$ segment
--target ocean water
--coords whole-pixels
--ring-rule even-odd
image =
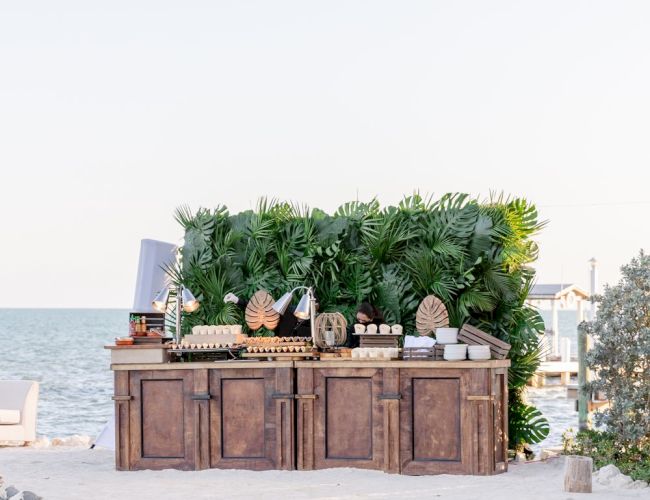
[[[575,311],[567,310],[558,311],[558,325],[560,338],[564,337],[569,338],[571,346],[571,352],[574,357],[577,355],[577,316]],[[547,330],[550,330],[552,326],[552,315],[551,311],[541,310],[540,313],[545,323]]]
[[[109,368],[110,354],[103,346],[112,342],[116,336],[126,335],[128,328],[128,310],[56,309],[0,309],[0,379],[27,379],[40,381],[37,433],[52,438],[79,434],[95,437],[112,415],[113,377]],[[536,448],[560,445],[562,433],[568,428],[578,426],[573,400],[566,399],[566,389],[559,386],[528,390],[528,400],[539,407],[551,423],[551,435]],[[568,311],[560,311],[560,335],[575,338],[575,315]]]
[[[36,380],[40,382],[37,428],[37,433],[52,438],[78,434],[96,437],[112,414],[112,373],[109,368],[111,355],[102,347],[112,342],[115,337],[128,333],[128,310],[58,309],[0,309],[0,379],[19,379]]]

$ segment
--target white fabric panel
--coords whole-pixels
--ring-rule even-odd
[[[166,274],[163,267],[175,263],[176,246],[170,243],[148,239],[142,239],[141,246],[133,307],[133,311],[140,312],[156,312],[152,306],[152,302],[155,296],[166,284]]]

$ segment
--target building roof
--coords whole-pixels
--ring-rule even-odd
[[[527,298],[531,300],[549,300],[560,299],[571,295],[583,299],[589,299],[589,294],[576,285],[572,284],[535,284]]]

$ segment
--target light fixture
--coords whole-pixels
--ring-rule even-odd
[[[163,313],[166,312],[169,295],[170,291],[168,287],[165,287],[157,294],[152,303],[152,306],[158,311]]]
[[[200,305],[199,301],[195,298],[191,291],[182,285],[179,285],[176,289],[176,328],[175,341],[180,344],[181,338],[181,331],[182,311],[189,313],[196,311]],[[170,294],[170,287],[165,287],[157,294],[152,303],[152,306],[157,310],[163,313],[166,312]]]
[[[302,297],[298,304],[298,305],[294,311],[294,316],[299,319],[305,320],[310,318],[310,298],[309,293],[305,293]]]
[[[184,311],[190,313],[196,311],[199,307],[199,302],[194,296],[188,288],[182,287],[182,306]]]
[[[301,289],[306,290],[293,313],[295,317],[302,320],[311,319],[310,324],[311,337],[314,338],[315,328],[314,320],[315,318],[315,305],[316,301],[314,291],[312,287],[300,286],[286,293],[273,304],[272,308],[281,315],[285,313],[293,298],[293,293],[297,290]]]
[[[287,292],[277,301],[272,306],[273,310],[277,312],[281,315],[285,313],[293,297],[293,292]]]

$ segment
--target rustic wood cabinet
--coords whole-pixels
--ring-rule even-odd
[[[372,468],[389,472],[418,475],[427,474],[493,474],[506,471],[507,465],[507,361],[459,362],[347,361],[295,362],[297,369],[297,468],[303,470],[342,467]]]
[[[285,362],[251,364],[246,362],[202,363],[180,363],[145,365],[112,365],[115,372],[116,436],[116,467],[120,470],[157,469],[172,468],[187,470],[214,468],[236,468],[256,470],[294,468],[294,391],[292,362]]]
[[[310,361],[179,363],[139,365],[115,365],[116,445],[116,467],[120,470],[176,468],[184,470],[214,468],[309,470],[337,467],[367,468],[406,474],[493,474],[507,471],[507,359],[479,362],[413,361],[349,361]]]

